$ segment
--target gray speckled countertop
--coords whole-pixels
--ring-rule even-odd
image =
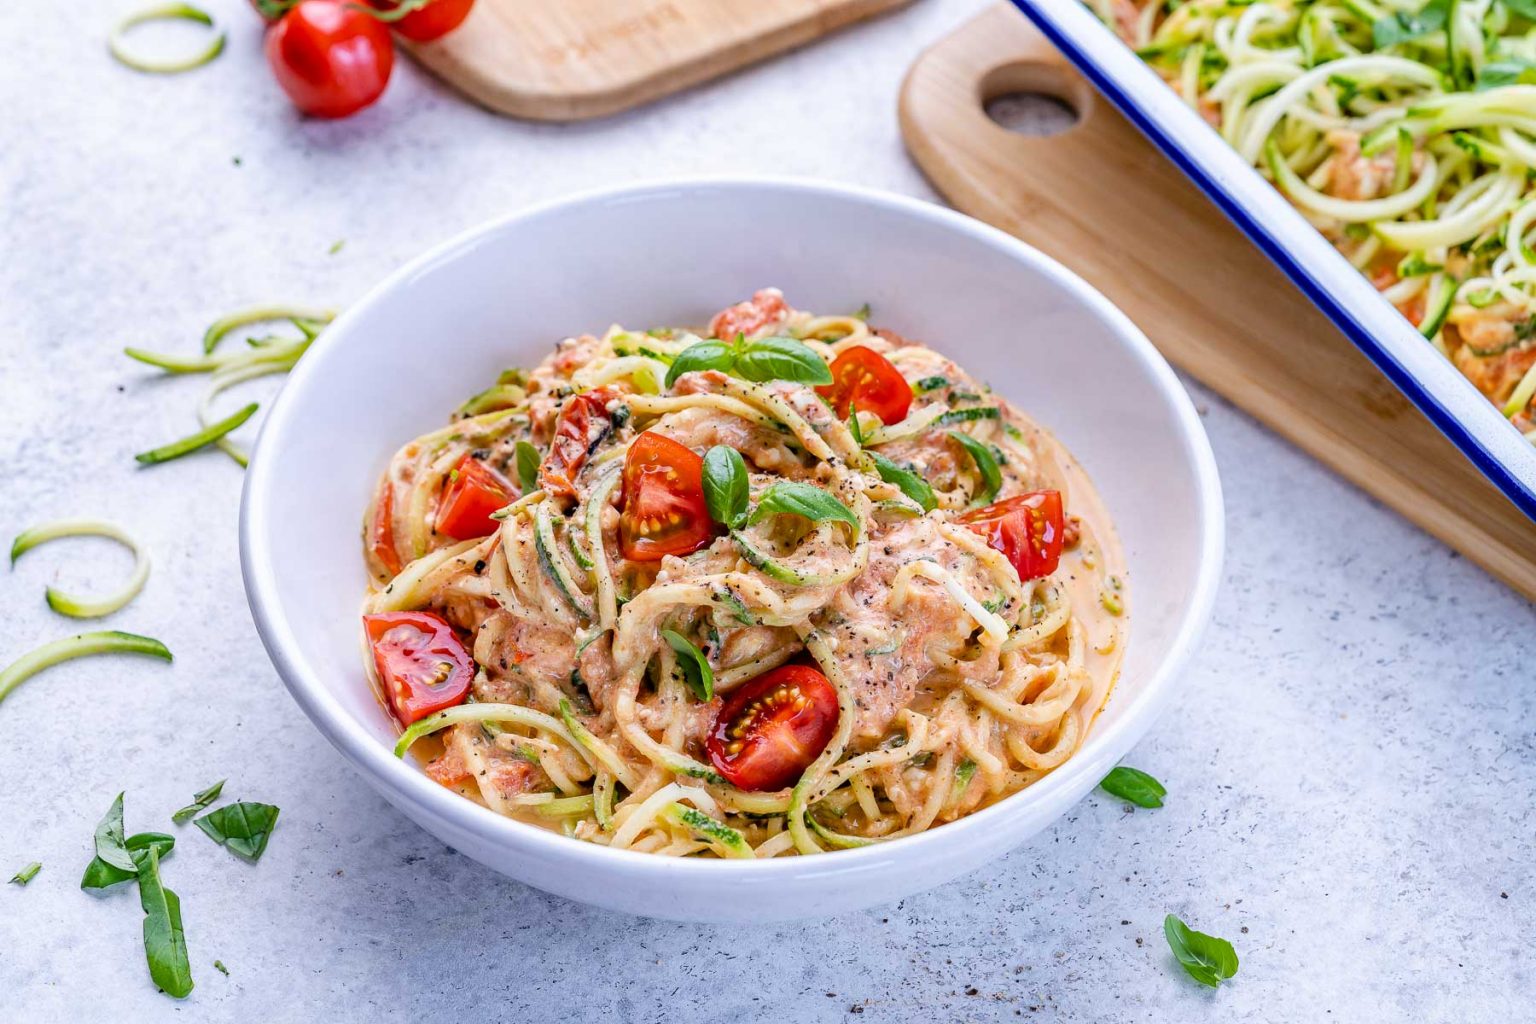
[[[137,530],[156,555],[146,594],[107,625],[162,636],[177,664],[101,658],[39,676],[0,706],[0,878],[36,858],[45,868],[29,887],[0,886],[0,1016],[9,1021],[695,1020],[1466,1021],[1531,1019],[1536,918],[1536,619],[1529,604],[1193,384],[1225,479],[1229,522],[1228,568],[1215,621],[1173,707],[1131,760],[1168,784],[1168,806],[1148,813],[1096,794],[1026,847],[958,883],[867,913],[800,925],[727,929],[618,918],[524,888],[452,852],[384,804],[343,763],[287,697],[255,637],[240,586],[234,529],[241,473],[217,453],[140,471],[131,454],[186,431],[201,384],[145,374],[115,353],[125,343],[190,351],[211,316],[264,298],[343,304],[420,249],[490,216],[586,186],[679,173],[751,171],[810,174],[929,195],[901,147],[893,109],[899,80],[918,52],[982,5],[978,0],[932,0],[799,54],[635,113],[574,127],[515,124],[468,106],[407,64],[378,108],[338,125],[294,118],[261,66],[257,25],[237,0],[209,0],[234,21],[228,53],[211,67],[181,78],[140,77],[106,59],[102,34],[127,2],[16,4],[0,82],[0,537],[53,516],[105,513]],[[227,795],[279,803],[283,819],[260,866],[244,865],[188,828],[164,875],[181,895],[197,990],[182,1004],[156,994],[146,977],[133,892],[88,896],[77,889],[94,825],[118,789],[126,789],[129,830],[160,828],[194,790],[227,775]],[[127,557],[103,541],[34,552],[0,580],[9,652],[74,631],[41,602],[45,581],[81,584],[126,569]],[[1177,971],[1159,931],[1166,911],[1236,943],[1242,973],[1220,993],[1200,989]]]

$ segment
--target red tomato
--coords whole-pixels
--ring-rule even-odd
[[[475,0],[430,0],[426,5],[413,11],[396,21],[388,22],[389,27],[406,38],[419,42],[426,42],[440,38],[459,26],[467,18]],[[370,6],[383,11],[390,11],[399,5],[391,0],[367,0]]]
[[[731,694],[722,707],[706,741],[706,750],[715,769],[734,785],[744,790],[767,791],[782,789],[796,782],[810,763],[826,748],[836,730],[840,711],[836,692],[825,676],[816,668],[794,664],[783,666],[747,682]]]
[[[991,547],[1003,553],[1015,568],[1021,580],[1029,580],[1050,575],[1058,566],[1065,533],[1062,499],[1058,490],[1044,490],[1010,498],[964,514],[957,520],[985,538]]]
[[[612,422],[606,409],[607,405],[617,394],[608,388],[598,388],[567,399],[558,417],[550,450],[539,470],[539,482],[542,489],[555,496],[576,497],[575,480],[592,451],[612,430]]]
[[[622,484],[621,549],[625,559],[656,561],[667,555],[685,555],[708,545],[715,532],[705,501],[702,482],[703,459],[687,447],[660,434],[646,430],[635,439],[626,456]]]
[[[834,382],[816,389],[818,394],[831,401],[839,416],[845,419],[854,406],[860,411],[873,413],[885,424],[893,424],[905,419],[912,400],[912,389],[898,369],[880,354],[865,346],[853,346],[842,351],[829,366]]]
[[[511,502],[513,497],[506,485],[492,472],[469,454],[465,454],[454,468],[439,504],[436,522],[437,531],[459,541],[487,536],[495,532],[501,524],[490,516]]]
[[[440,709],[463,703],[474,673],[472,659],[451,626],[439,616],[425,612],[397,612],[362,616],[372,649],[380,681],[397,718],[406,726]]]
[[[738,334],[751,335],[769,324],[781,320],[789,312],[781,294],[771,289],[764,289],[755,293],[752,298],[723,310],[711,319],[709,326],[710,336],[727,341],[734,340]]]
[[[385,568],[391,576],[398,575],[403,567],[395,546],[393,532],[393,488],[387,479],[381,483],[374,511],[370,536],[370,549],[372,554]]]
[[[302,0],[267,31],[265,50],[271,70],[290,100],[305,114],[323,118],[346,117],[374,102],[384,91],[392,69],[394,52],[390,34],[380,21],[344,0]]]

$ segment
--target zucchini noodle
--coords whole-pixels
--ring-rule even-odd
[[[124,607],[138,595],[148,579],[150,568],[149,556],[128,533],[114,524],[96,519],[72,519],[52,522],[29,529],[16,537],[11,548],[10,558],[12,565],[25,553],[39,545],[58,538],[81,536],[102,536],[116,541],[128,548],[134,557],[134,568],[127,583],[111,595],[94,599],[71,595],[49,585],[44,595],[50,608],[64,615],[79,618],[93,618],[106,616]]]
[[[1529,7],[1498,0],[1091,0],[1094,10],[1243,156],[1261,170],[1397,309],[1528,437],[1536,433],[1536,261],[1528,237],[1536,212],[1529,182],[1536,167],[1536,85],[1536,26]]]
[[[404,730],[395,753],[416,752],[428,776],[497,812],[598,844],[661,855],[760,858],[854,848],[920,832],[987,806],[1037,780],[1075,751],[1111,691],[1127,625],[1098,602],[1124,570],[1116,539],[1085,476],[1051,436],[935,350],[870,327],[863,316],[812,316],[766,289],[732,311],[768,311],[742,336],[790,339],[780,346],[831,361],[857,345],[877,352],[912,385],[915,397],[904,419],[887,425],[865,410],[856,433],[809,384],[780,379],[748,381],[721,370],[685,372],[667,387],[668,366],[717,327],[625,330],[565,339],[540,366],[499,377],[500,409],[454,421],[404,444],[388,462],[364,519],[365,559],[374,585],[363,606],[369,614],[428,611],[463,636],[474,663],[467,702],[427,716]],[[744,511],[679,554],[644,560],[630,549],[631,457],[647,433],[701,454],[722,445],[742,455]],[[814,665],[827,680],[825,745],[806,750],[802,769],[782,789],[739,789],[707,743],[724,704],[755,699],[750,684],[789,665]],[[1043,490],[1061,492],[1073,525],[1058,568],[1040,578],[1022,579],[1013,556],[964,515],[994,490],[999,500]],[[450,491],[465,458],[473,458],[506,492],[478,538],[448,536]],[[254,371],[260,362],[220,366],[215,375]],[[703,700],[700,660],[713,680],[713,698]],[[795,508],[768,508],[774,492]]]
[[[201,50],[180,58],[157,60],[136,55],[128,47],[126,38],[132,28],[152,21],[173,20],[185,20],[211,28],[215,25],[212,16],[199,8],[186,3],[166,3],[141,10],[124,18],[113,31],[109,39],[109,51],[119,62],[135,70],[148,73],[173,74],[192,70],[211,62],[221,54],[226,42],[226,33],[220,29]]]
[[[303,307],[265,306],[245,309],[218,319],[206,331],[203,338],[203,356],[188,357],[127,346],[123,353],[135,360],[174,375],[210,373],[209,385],[195,409],[201,430],[182,440],[136,456],[141,463],[152,464],[176,458],[213,443],[243,468],[249,464],[249,453],[227,435],[247,421],[260,407],[253,402],[227,417],[217,418],[212,409],[214,400],[221,392],[253,379],[289,372],[335,315],[332,311]],[[303,336],[297,339],[277,337],[251,338],[249,351],[214,356],[213,351],[222,339],[237,328],[277,320],[288,320]]]
[[[160,641],[147,637],[119,631],[102,631],[81,634],[46,644],[26,654],[0,671],[0,702],[21,684],[43,670],[68,660],[100,654],[125,653],[145,655],[171,662],[172,654]]]

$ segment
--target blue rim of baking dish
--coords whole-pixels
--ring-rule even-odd
[[[1503,458],[1452,404],[1468,410],[1470,402],[1488,402],[1468,381],[1465,395],[1439,395],[1418,378],[1358,317],[1341,297],[1310,273],[1300,258],[1205,165],[1188,141],[1159,120],[1105,64],[1097,50],[1110,45],[1124,50],[1124,44],[1094,17],[1095,38],[1083,39],[1046,7],[1054,0],[1011,0],[1014,4],[1132,124],[1189,178],[1257,246],[1454,445],[1521,510],[1536,521],[1536,445],[1514,458]],[[1213,134],[1212,139],[1224,148],[1227,144]],[[1075,6],[1079,0],[1064,0]]]

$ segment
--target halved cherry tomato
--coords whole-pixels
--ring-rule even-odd
[[[769,324],[783,319],[788,312],[788,307],[780,293],[774,289],[758,290],[750,299],[724,309],[712,318],[709,325],[709,336],[731,342],[740,334],[750,336]]]
[[[1062,499],[1058,490],[1044,490],[1013,497],[964,514],[957,520],[985,538],[989,546],[1003,553],[1017,571],[1021,580],[1029,580],[1051,575],[1058,566],[1065,533]]]
[[[736,787],[752,791],[778,790],[793,784],[829,743],[838,724],[839,708],[835,690],[822,672],[809,666],[794,664],[777,668],[746,683],[731,694],[722,707],[706,741],[706,750],[715,769]]]
[[[440,709],[464,703],[473,675],[473,661],[452,627],[439,616],[425,612],[396,612],[362,616],[381,684],[397,718],[406,726]]]
[[[873,413],[885,424],[894,424],[906,418],[912,399],[912,389],[898,369],[880,354],[865,346],[853,346],[842,351],[830,365],[833,383],[816,388],[818,394],[831,401],[839,416],[845,419],[853,406],[860,411]]]
[[[420,42],[432,41],[445,35],[460,25],[466,18],[474,4],[474,0],[430,0],[424,6],[415,10],[396,21],[389,22],[389,27],[406,38]],[[399,5],[393,0],[368,0],[369,5],[382,11],[390,11]]]
[[[265,52],[273,74],[288,97],[303,113],[320,118],[344,118],[376,101],[385,89],[393,66],[393,42],[382,22],[346,0],[302,0],[266,31]]]
[[[402,564],[394,544],[393,527],[393,489],[388,479],[381,482],[372,520],[370,535],[370,551],[392,576],[400,574]]]
[[[667,555],[685,555],[708,545],[715,532],[703,493],[702,458],[687,447],[660,434],[646,430],[635,439],[626,455],[622,483],[621,549],[625,558],[653,562]]]
[[[471,455],[465,454],[455,466],[440,501],[436,521],[436,531],[458,540],[487,536],[497,531],[500,524],[490,516],[511,502],[514,498],[506,484]]]
[[[576,497],[575,479],[593,450],[612,430],[612,422],[605,406],[616,397],[616,392],[606,388],[597,388],[567,399],[559,414],[549,452],[542,464],[539,473],[540,487],[554,496]]]

